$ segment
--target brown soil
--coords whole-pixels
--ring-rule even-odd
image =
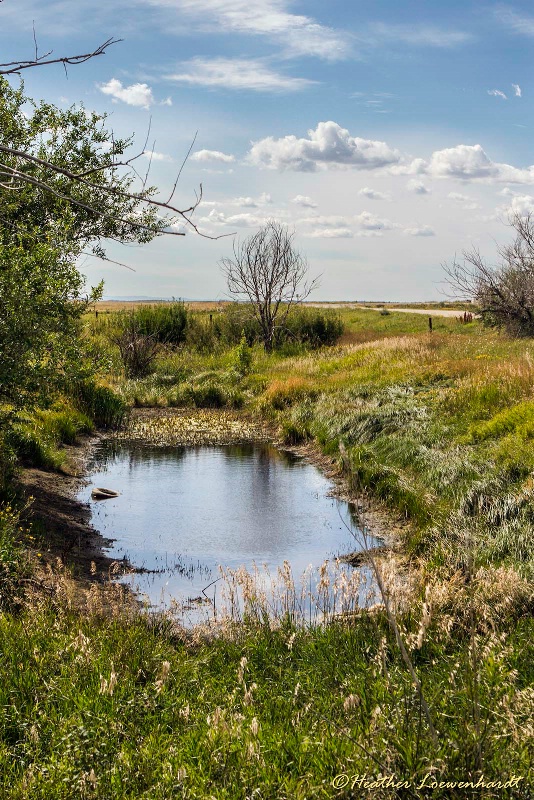
[[[36,523],[35,530],[42,566],[56,563],[58,557],[63,564],[71,569],[74,576],[82,580],[100,580],[103,575],[109,572],[113,560],[106,556],[103,549],[112,543],[91,527],[89,506],[76,499],[76,495],[83,483],[87,460],[90,451],[101,437],[97,436],[84,439],[78,446],[65,446],[68,457],[66,469],[62,473],[33,468],[24,468],[17,479],[17,487],[28,500],[22,521]]]

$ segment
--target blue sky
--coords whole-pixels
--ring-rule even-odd
[[[0,61],[32,56],[34,20],[40,48],[62,54],[86,52],[111,36],[125,39],[99,58],[69,70],[68,81],[60,66],[29,70],[25,76],[27,94],[64,106],[81,101],[88,108],[110,113],[110,124],[119,136],[134,132],[142,146],[151,117],[152,178],[165,194],[197,130],[195,151],[187,163],[179,184],[178,199],[186,208],[201,182],[205,199],[195,214],[197,223],[206,234],[248,236],[270,217],[294,227],[298,246],[307,255],[312,275],[323,274],[315,299],[443,299],[442,263],[474,245],[491,257],[496,243],[511,237],[505,223],[510,210],[534,211],[533,85],[534,9],[531,3],[440,2],[377,0],[370,2],[263,0],[76,0],[5,0],[0,6]],[[108,255],[130,265],[136,272],[88,258],[80,265],[92,284],[104,277],[107,295],[183,296],[193,298],[224,298],[226,289],[217,262],[231,251],[232,237],[209,240],[191,234],[184,237],[163,237],[142,248],[109,246]]]

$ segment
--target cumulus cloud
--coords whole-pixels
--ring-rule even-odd
[[[413,179],[407,182],[407,186],[408,190],[414,193],[419,195],[423,195],[430,194],[430,191],[422,181]]]
[[[226,163],[231,163],[235,161],[235,157],[231,154],[227,154],[223,152],[214,150],[203,149],[196,152],[191,156],[191,160],[201,162],[212,161]]]
[[[178,83],[204,87],[279,93],[300,91],[307,88],[317,82],[307,79],[294,77],[273,71],[262,61],[258,59],[239,59],[217,58],[212,59],[197,57],[181,65],[184,71],[167,75],[168,79]]]
[[[390,201],[392,196],[388,193],[383,193],[372,189],[368,187],[364,187],[358,191],[358,195],[365,197],[372,200],[381,200]]]
[[[527,194],[523,195],[517,194],[512,197],[510,205],[502,210],[506,213],[518,214],[522,216],[534,213],[534,197]]]
[[[314,202],[310,197],[301,195],[296,195],[290,202],[294,204],[299,205],[305,208],[317,208],[317,203]]]
[[[174,16],[180,20],[184,15],[201,30],[218,34],[223,33],[252,35],[265,37],[283,47],[286,56],[314,56],[330,61],[338,60],[349,56],[351,51],[350,39],[344,32],[322,25],[311,17],[290,13],[291,0],[149,0],[150,5],[168,9],[175,12]]]
[[[159,162],[165,162],[169,163],[173,162],[173,158],[169,155],[161,153],[154,151],[144,151],[143,154],[144,157],[152,161]]]
[[[369,140],[351,136],[348,131],[332,121],[319,122],[316,129],[308,131],[308,138],[300,138],[290,135],[277,139],[270,137],[254,142],[247,158],[251,163],[264,168],[310,172],[323,168],[344,166],[365,169],[375,169],[399,162],[401,157],[399,152],[390,148],[385,142]]]
[[[502,98],[502,99],[507,100],[507,95],[503,92],[497,89],[492,89],[487,92],[489,95]]]
[[[101,92],[112,97],[116,101],[122,101],[132,106],[141,107],[147,109],[155,103],[152,90],[146,83],[138,83],[128,86],[124,86],[117,78],[113,78],[106,83],[99,86]]]
[[[512,84],[512,88],[514,89],[514,95],[517,97],[522,97],[522,92],[521,87],[517,84]]]
[[[481,180],[489,182],[534,183],[534,166],[520,169],[507,164],[494,162],[490,159],[480,145],[462,145],[434,152],[425,171],[435,177],[450,178],[466,181],[473,180]]]
[[[430,226],[426,225],[424,226],[407,228],[403,230],[403,234],[415,237],[432,237],[436,235],[434,229]]]
[[[400,227],[398,223],[394,223],[387,219],[380,218],[369,212],[365,211],[360,214],[355,216],[354,218],[357,223],[363,230],[372,231],[378,231],[389,230]]]

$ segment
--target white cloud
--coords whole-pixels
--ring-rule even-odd
[[[432,237],[436,235],[434,229],[430,226],[426,225],[424,226],[408,228],[403,230],[403,234],[415,237]]]
[[[268,205],[272,204],[272,196],[268,193],[265,192],[260,195],[258,199],[258,203],[261,205]]]
[[[394,223],[387,219],[380,218],[369,212],[365,211],[360,214],[355,216],[354,219],[363,230],[371,231],[388,230],[401,227],[396,223]]]
[[[397,163],[401,157],[399,152],[390,148],[385,142],[364,139],[351,136],[348,131],[332,121],[319,122],[316,129],[307,131],[309,138],[300,138],[290,135],[277,139],[270,137],[254,142],[247,158],[251,163],[264,168],[310,172],[323,168],[340,166],[373,169]]]
[[[373,188],[365,187],[358,191],[358,195],[361,196],[368,198],[366,199],[391,201],[391,195],[388,193],[384,193],[371,189]]]
[[[495,14],[501,23],[505,24],[512,30],[517,33],[531,37],[534,37],[534,18],[520,15],[514,11],[509,7],[502,5],[498,5],[495,10]]]
[[[522,92],[521,87],[517,84],[512,84],[512,88],[514,89],[514,95],[517,97],[522,97]]]
[[[480,144],[474,145],[462,145],[434,152],[425,170],[427,174],[437,177],[448,178],[453,178],[464,181],[475,180],[482,180],[488,182],[534,183],[534,165],[521,170],[508,164],[493,162],[487,155]]]
[[[314,230],[306,235],[310,238],[353,238],[354,234],[349,228],[339,227],[333,227],[331,228],[319,228]]]
[[[173,158],[169,155],[161,153],[154,151],[144,151],[143,156],[148,159],[157,162],[166,162],[170,163],[173,162]]]
[[[518,214],[524,216],[530,213],[534,213],[534,197],[530,195],[515,195],[512,199],[510,206],[503,210],[509,213]]]
[[[98,86],[101,92],[112,97],[116,100],[120,100],[130,105],[147,109],[155,103],[152,90],[146,83],[138,83],[125,87],[117,78],[112,78],[108,83]]]
[[[237,206],[244,208],[257,208],[258,206],[257,202],[251,197],[238,197],[232,202]]]
[[[488,90],[487,93],[492,96],[499,97],[505,100],[507,100],[507,95],[503,92],[497,89],[491,89],[493,90]]]
[[[307,217],[299,219],[297,223],[302,224],[324,227],[346,227],[351,224],[351,220],[346,217],[338,215],[314,215],[316,216]]]
[[[235,161],[235,157],[233,155],[224,153],[225,152],[203,149],[196,152],[191,156],[191,160],[200,162],[213,161],[225,163],[231,163]]]
[[[182,25],[182,16],[187,17],[196,24],[197,29],[218,34],[222,33],[253,35],[265,37],[281,45],[286,56],[313,56],[332,61],[348,57],[351,51],[350,39],[345,33],[320,24],[311,17],[290,13],[288,9],[292,0],[148,0],[152,6],[169,9]]]
[[[407,186],[408,190],[414,193],[419,195],[423,195],[430,194],[430,191],[422,181],[413,179],[407,182]]]
[[[467,196],[457,192],[450,192],[447,196],[456,203],[460,205],[465,210],[474,210],[479,208],[480,206],[470,198]]]
[[[375,44],[381,44],[385,42],[399,43],[411,45],[444,48],[451,48],[469,42],[473,38],[471,34],[462,31],[446,30],[434,26],[413,24],[409,25],[391,24],[378,22],[371,25],[370,29],[371,37],[375,37]]]
[[[311,80],[293,77],[276,72],[267,67],[264,62],[258,59],[235,59],[219,58],[211,59],[198,57],[182,64],[184,71],[171,74],[166,77],[170,80],[195,86],[202,86],[210,88],[218,88],[267,92],[289,92],[302,91],[317,82]]]
[[[301,195],[296,195],[290,202],[303,207],[308,208],[317,208],[317,203],[314,202],[310,197]]]

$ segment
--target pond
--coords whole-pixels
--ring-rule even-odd
[[[134,589],[146,597],[153,608],[168,608],[174,599],[189,611],[210,599],[211,606],[220,602],[221,567],[230,572],[243,566],[249,571],[260,570],[264,589],[287,561],[296,579],[307,571],[310,584],[312,568],[319,568],[323,562],[360,549],[351,530],[357,531],[354,521],[355,508],[331,496],[332,485],[315,466],[289,452],[279,450],[268,444],[159,447],[121,442],[103,441],[95,449],[90,466],[90,483],[80,491],[79,499],[90,504],[93,525],[104,537],[114,540],[107,553],[115,560],[127,559],[133,566],[145,570],[128,578]],[[118,497],[100,501],[91,499],[91,490],[100,485],[120,492]]]

